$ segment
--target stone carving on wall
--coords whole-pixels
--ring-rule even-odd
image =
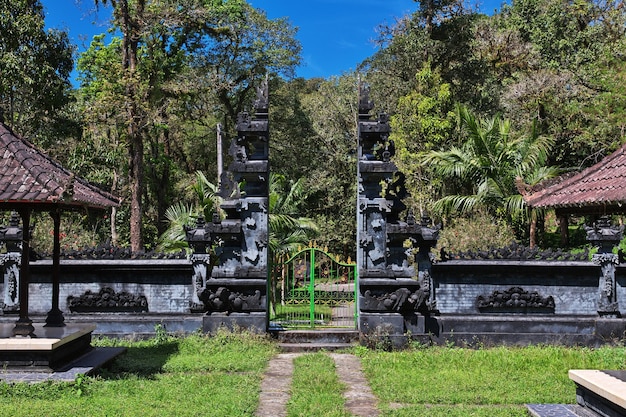
[[[421,288],[413,291],[409,288],[401,287],[392,292],[382,292],[371,289],[366,290],[361,300],[361,310],[371,312],[392,312],[415,311],[420,311],[427,307],[429,293]]]
[[[0,244],[4,245],[6,252],[0,254],[0,270],[3,276],[4,292],[0,306],[4,314],[13,314],[19,312],[19,278],[20,276],[19,267],[21,260],[22,237],[23,235],[21,226],[19,224],[19,217],[16,212],[12,212],[9,221],[9,225],[5,227],[0,227]]]
[[[103,287],[96,293],[88,290],[83,294],[79,296],[68,296],[67,301],[67,305],[71,312],[148,312],[148,303],[147,298],[143,295],[136,295],[124,291],[118,292],[109,287]]]
[[[256,290],[251,294],[247,294],[224,287],[218,287],[217,289],[211,288],[206,288],[198,295],[204,304],[209,312],[240,312],[265,311],[266,307],[266,297],[262,295],[260,290]]]
[[[18,253],[6,253],[1,255],[0,256],[0,268],[3,272],[4,292],[4,296],[1,305],[2,310],[4,314],[13,314],[19,312],[19,268],[18,266],[22,256]]]
[[[554,313],[555,303],[553,296],[544,297],[535,291],[531,292],[527,291],[520,287],[512,287],[505,291],[495,290],[491,295],[481,295],[477,297],[476,304],[480,312],[485,313]]]

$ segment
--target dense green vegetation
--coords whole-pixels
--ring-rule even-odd
[[[465,0],[421,1],[412,15],[398,16],[397,22],[378,30],[378,50],[353,72],[322,79],[293,78],[301,47],[295,38],[296,30],[287,19],[272,19],[243,0],[94,0],[94,4],[112,6],[114,37],[97,36],[75,62],[80,84],[72,90],[69,80],[73,47],[64,31],[44,31],[44,13],[38,0],[0,0],[0,25],[8,30],[0,31],[0,108],[6,123],[84,177],[123,197],[124,204],[104,219],[87,216],[72,219],[64,233],[84,238],[61,243],[75,245],[106,240],[137,251],[154,248],[167,227],[168,209],[176,203],[180,209],[198,204],[194,193],[187,191],[200,170],[212,184],[216,184],[216,125],[220,123],[226,142],[232,137],[237,113],[250,107],[256,87],[267,74],[270,80],[271,170],[302,189],[292,217],[313,220],[319,232],[318,243],[347,258],[355,253],[355,109],[357,77],[370,85],[376,111],[390,112],[398,167],[406,173],[411,197],[408,206],[416,213],[428,212],[451,225],[456,218],[480,213],[503,225],[510,238],[528,243],[530,216],[516,191],[516,176],[529,186],[560,171],[587,167],[618,147],[625,140],[626,11],[617,0],[514,0],[491,16],[480,14]],[[455,154],[467,170],[456,169],[451,158]],[[489,139],[489,147],[477,146],[476,138]]]
[[[265,336],[220,332],[211,337],[196,334],[184,337],[172,337],[158,331],[154,339],[133,342],[110,339],[95,340],[97,346],[126,346],[128,351],[94,377],[80,376],[74,383],[0,384],[0,414],[15,417],[39,415],[54,416],[112,415],[119,416],[253,416],[258,405],[261,382],[269,360],[277,351],[277,346]],[[470,349],[452,346],[430,347],[416,345],[404,351],[388,352],[358,347],[353,350],[360,358],[365,375],[378,401],[382,416],[527,416],[526,403],[575,403],[575,387],[567,375],[568,369],[626,369],[626,351],[623,346],[595,348],[551,346],[478,348]],[[296,357],[288,410],[289,416],[345,416],[343,393],[345,387],[339,382],[332,358],[320,353]]]

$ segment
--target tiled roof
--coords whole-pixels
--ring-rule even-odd
[[[45,209],[54,206],[60,206],[66,208],[80,207],[105,208],[119,205],[119,199],[82,179],[76,177],[51,158],[35,148],[32,144],[16,135],[0,122],[0,151],[2,158],[0,165],[0,208],[16,208],[20,206],[29,205],[33,208]]]
[[[620,212],[626,212],[626,144],[619,149],[596,164],[574,175],[567,176],[555,181],[533,188],[522,193],[528,206],[535,208],[551,208],[566,212],[573,212],[606,214]]]

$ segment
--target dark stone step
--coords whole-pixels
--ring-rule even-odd
[[[347,344],[358,342],[359,338],[359,332],[352,329],[322,329],[318,330],[291,330],[272,332],[272,335],[277,339],[279,343],[299,344],[314,343],[319,343],[334,344],[338,343]]]
[[[335,351],[349,349],[355,346],[355,344],[349,343],[279,343],[279,349],[283,352],[287,353],[308,352],[331,351]]]
[[[527,407],[529,414],[533,417],[599,417],[599,415],[590,412],[579,405],[561,404],[528,404]]]

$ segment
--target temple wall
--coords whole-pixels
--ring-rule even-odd
[[[433,264],[432,277],[438,310],[443,314],[480,314],[476,301],[478,296],[488,296],[497,290],[505,291],[513,287],[519,287],[528,292],[536,291],[541,296],[554,298],[554,315],[596,315],[600,267],[589,262],[507,261],[449,261]],[[142,260],[82,261],[61,261],[60,307],[64,314],[70,314],[67,304],[68,296],[78,297],[88,290],[95,293],[108,286],[117,292],[125,291],[138,296],[146,296],[149,313],[178,314],[189,313],[189,303],[192,297],[192,266],[189,260]],[[51,261],[37,261],[31,263],[30,311],[34,314],[47,312],[51,305]],[[619,265],[616,272],[618,302],[622,314],[626,314],[626,265]],[[4,286],[0,281],[0,292],[4,291]]]
[[[506,291],[513,287],[519,287],[528,292],[536,291],[542,297],[552,296],[554,300],[554,315],[596,315],[599,292],[598,286],[601,273],[600,267],[590,262],[510,261],[448,261],[432,265],[433,279],[438,310],[443,314],[480,314],[476,301],[479,296],[487,297],[495,291]],[[626,312],[626,265],[618,266],[616,271],[618,300],[621,310]]]

